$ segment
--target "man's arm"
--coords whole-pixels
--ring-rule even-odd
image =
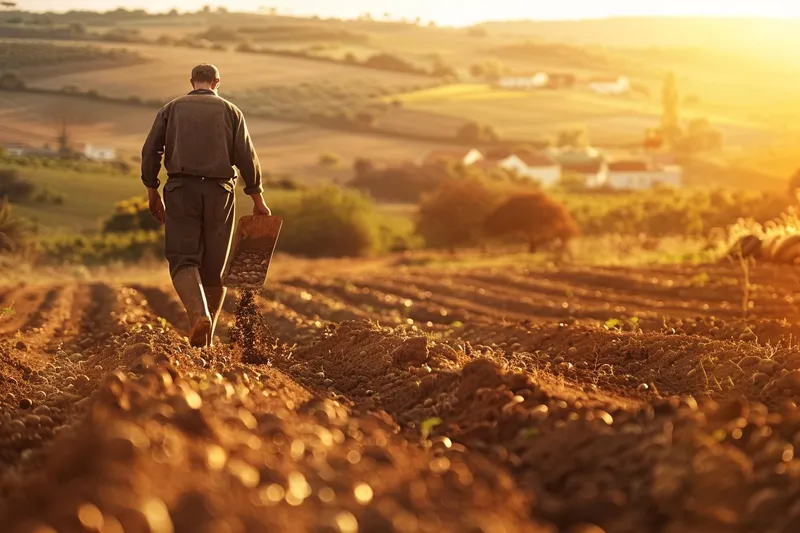
[[[234,162],[245,184],[244,192],[250,196],[254,203],[253,214],[271,215],[271,213],[263,198],[262,173],[260,163],[247,127],[243,114],[238,109],[234,135],[234,152],[233,156]]]
[[[161,169],[162,157],[165,149],[166,133],[166,106],[158,112],[150,132],[147,137],[142,149],[142,181],[147,188],[150,211],[160,222],[165,223],[165,214],[163,202],[158,192],[160,184],[158,176]]]

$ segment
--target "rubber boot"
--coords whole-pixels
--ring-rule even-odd
[[[214,336],[219,317],[224,303],[227,292],[227,288],[223,287],[214,287],[206,286],[204,287],[206,299],[212,322],[209,338],[210,338],[209,345],[213,347],[214,341]]]
[[[209,312],[198,269],[194,268],[184,268],[177,273],[173,279],[173,284],[187,312],[190,326],[189,339],[192,347],[203,347],[209,344],[212,322]]]

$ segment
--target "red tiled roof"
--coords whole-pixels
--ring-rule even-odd
[[[557,163],[554,158],[544,153],[539,153],[535,154],[526,154],[518,155],[519,159],[523,161],[527,166],[532,167],[547,167],[557,165]]]
[[[610,162],[608,166],[610,171],[645,171],[650,170],[650,166],[647,161],[639,160],[620,160],[616,161]]]
[[[574,161],[562,162],[562,171],[588,174],[595,174],[601,171],[603,165],[603,161],[599,159],[594,160]]]

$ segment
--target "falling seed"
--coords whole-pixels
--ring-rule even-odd
[[[337,514],[335,521],[341,533],[358,533],[358,523],[354,515],[346,511],[344,511]]]

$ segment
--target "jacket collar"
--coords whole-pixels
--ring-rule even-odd
[[[197,90],[193,90],[187,94],[191,95],[216,95],[216,94],[213,90],[207,89],[198,89]]]

